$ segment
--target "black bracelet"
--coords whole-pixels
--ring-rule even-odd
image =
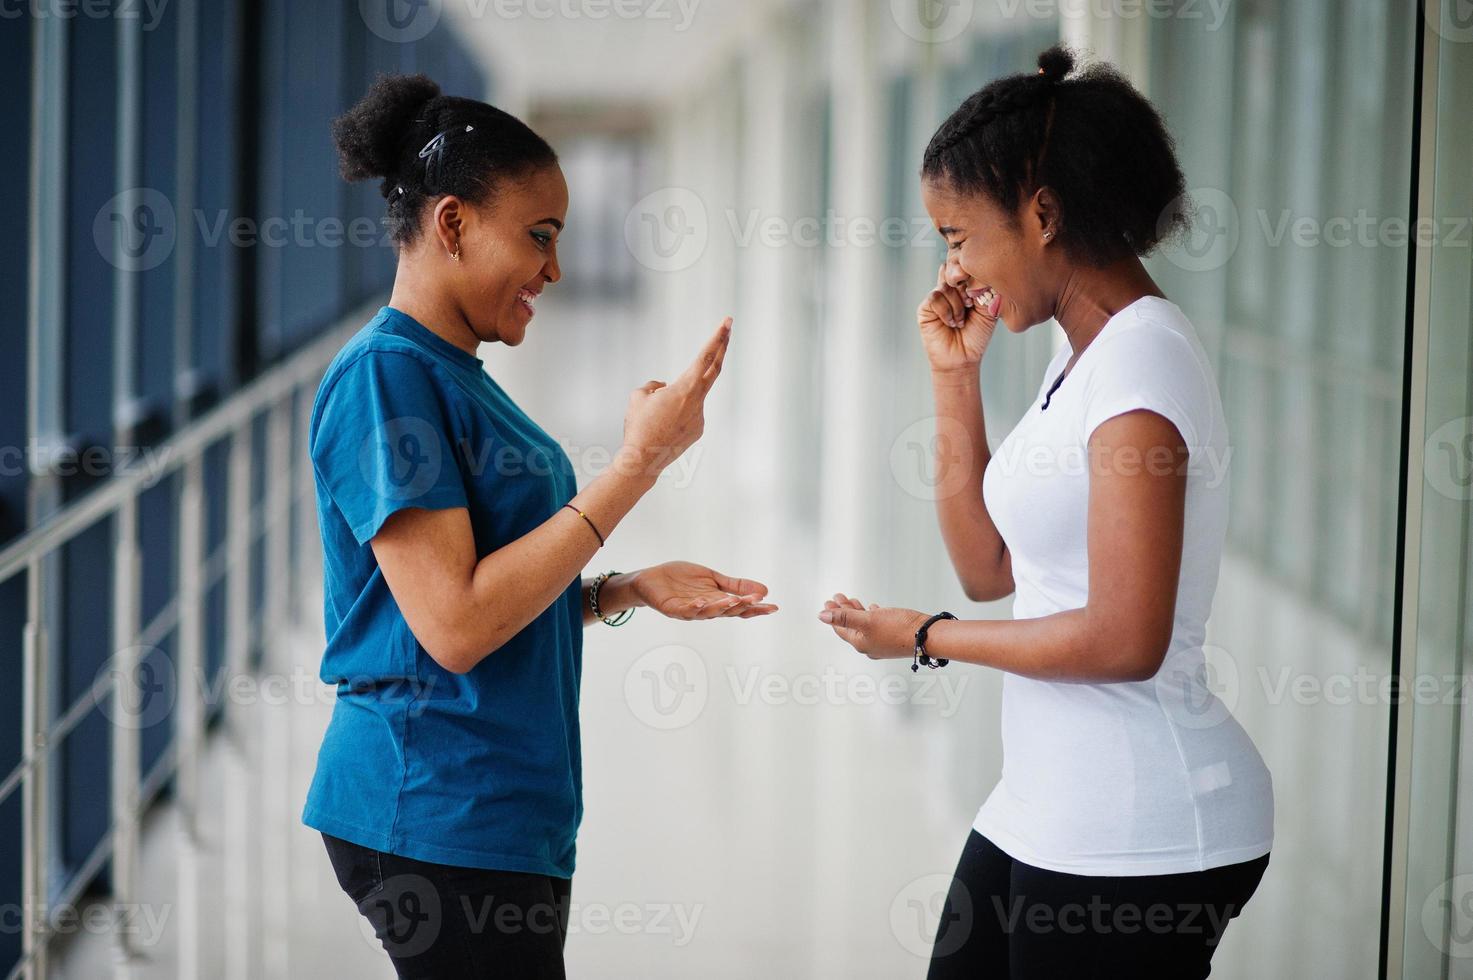
[[[925,652],[924,643],[929,629],[937,620],[948,619],[954,620],[958,617],[948,612],[943,611],[928,618],[925,622],[915,633],[914,652],[912,668],[913,672],[918,671],[919,665],[923,663],[930,668],[937,668],[946,666],[950,661],[945,658],[933,658]]]
[[[611,570],[600,574],[594,580],[590,588],[590,608],[596,618],[611,626],[617,626],[627,622],[633,613],[633,607],[624,610],[612,618],[604,617],[598,605],[597,597],[600,588],[606,580],[619,572]]]

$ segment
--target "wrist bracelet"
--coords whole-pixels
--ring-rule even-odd
[[[571,509],[585,520],[598,538],[601,548],[605,543],[605,539],[589,516],[570,502],[563,505],[565,508]]]
[[[620,626],[632,616],[635,607],[630,607],[615,615],[612,619],[604,617],[598,605],[598,593],[601,587],[607,579],[620,572],[610,570],[596,576],[590,588],[590,607],[594,616],[610,626]]]
[[[925,622],[915,633],[912,670],[917,672],[921,663],[933,669],[946,666],[950,661],[945,658],[933,658],[924,651],[924,643],[930,627],[940,619],[954,619],[958,618],[951,613],[943,611],[928,618]]]

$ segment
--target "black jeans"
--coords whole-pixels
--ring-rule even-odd
[[[950,980],[961,977],[1030,980],[1105,978],[1161,978],[1167,980],[1197,980],[1210,974],[1210,961],[1231,918],[1236,917],[1257,888],[1270,856],[1198,872],[1114,877],[1075,875],[1040,869],[1013,859],[974,829],[967,840],[945,902],[932,953],[927,980]]]
[[[571,880],[539,874],[470,868],[425,862],[371,849],[322,834],[340,886],[365,917],[402,978],[564,978],[563,949],[567,931]]]

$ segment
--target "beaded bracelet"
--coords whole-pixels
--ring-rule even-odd
[[[610,626],[618,626],[628,621],[634,611],[634,607],[630,607],[620,612],[612,619],[604,617],[598,605],[598,592],[606,580],[619,572],[611,570],[599,575],[595,578],[590,589],[590,606],[594,616]]]

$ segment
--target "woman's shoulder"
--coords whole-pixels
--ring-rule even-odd
[[[1179,381],[1199,381],[1205,384],[1210,381],[1212,370],[1194,325],[1178,306],[1163,297],[1146,296],[1135,302],[1111,320],[1106,330],[1091,345],[1096,355],[1079,365],[1089,371],[1126,371],[1135,376],[1169,372]]]
[[[347,379],[373,378],[412,383],[422,380],[443,384],[442,370],[434,357],[412,341],[385,328],[381,318],[376,317],[354,334],[335,355],[325,372],[318,390],[319,402]]]

